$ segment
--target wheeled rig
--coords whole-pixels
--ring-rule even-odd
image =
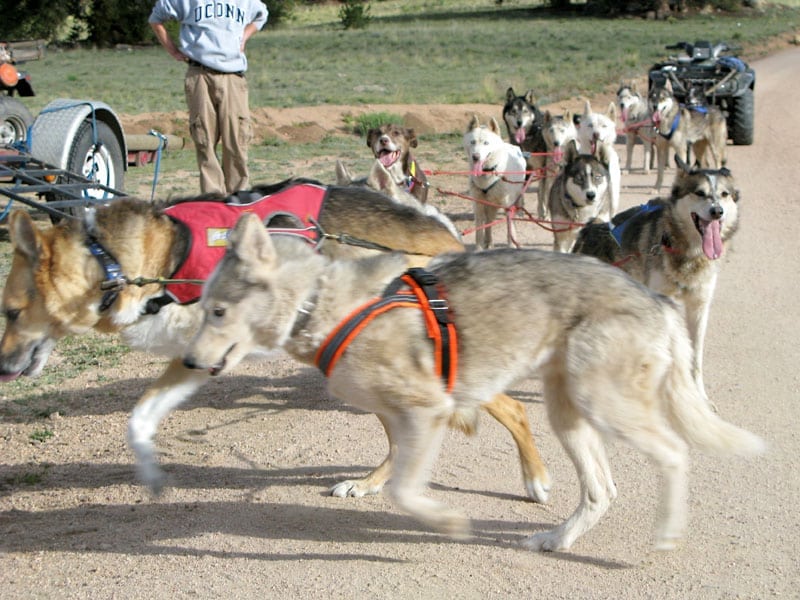
[[[754,133],[754,105],[755,71],[736,54],[739,49],[722,42],[697,41],[693,43],[681,42],[665,47],[669,50],[681,50],[682,54],[670,57],[653,65],[649,71],[648,91],[662,87],[669,81],[675,96],[682,103],[688,103],[695,98],[704,98],[706,102],[717,106],[725,113],[729,139],[736,145],[749,145],[753,143]]]

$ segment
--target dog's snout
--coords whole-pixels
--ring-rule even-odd
[[[593,190],[587,190],[586,195],[587,201],[591,203],[595,201],[596,196],[596,192]]]
[[[712,220],[716,220],[721,219],[724,215],[724,209],[721,205],[717,204],[712,204],[709,213]]]

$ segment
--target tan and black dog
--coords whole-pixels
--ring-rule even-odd
[[[134,408],[129,424],[129,442],[137,457],[140,477],[156,492],[164,485],[162,473],[157,464],[153,439],[161,421],[205,383],[210,374],[184,368],[180,357],[186,344],[198,328],[202,315],[198,303],[184,303],[200,295],[201,285],[160,283],[180,272],[189,275],[186,265],[203,256],[200,249],[216,253],[194,277],[205,278],[224,251],[228,225],[201,224],[178,220],[173,210],[185,214],[209,214],[216,203],[227,210],[256,210],[256,202],[271,201],[263,223],[292,233],[321,254],[336,258],[356,257],[396,250],[408,264],[424,264],[441,252],[464,250],[461,243],[439,219],[398,203],[379,192],[360,186],[326,186],[302,180],[293,180],[240,193],[236,198],[202,199],[187,199],[167,205],[126,198],[89,213],[91,220],[66,219],[54,227],[39,228],[24,209],[10,214],[9,229],[14,252],[2,299],[6,325],[0,346],[0,379],[40,375],[56,342],[66,335],[95,331],[118,334],[132,348],[165,356],[172,361],[158,380],[153,383]],[[524,405],[501,394],[486,409],[510,430],[519,447],[526,489],[533,500],[546,501],[550,480],[531,437]],[[341,495],[363,496],[386,478],[381,470],[336,491]],[[317,198],[316,209],[312,201],[299,217],[295,207],[313,196]],[[302,188],[303,194],[281,204],[276,200]],[[154,281],[142,286],[128,283],[138,277]],[[116,265],[115,275],[109,280],[108,264]],[[306,212],[316,216],[309,226]],[[101,287],[110,285],[119,288],[112,292]],[[191,230],[199,230],[199,236],[192,237]],[[190,245],[198,254],[189,253]]]

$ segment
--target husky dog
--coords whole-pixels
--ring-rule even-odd
[[[90,224],[69,219],[54,227],[39,229],[25,210],[11,212],[8,228],[14,249],[11,267],[3,293],[2,308],[7,320],[0,347],[0,378],[8,380],[22,375],[36,376],[42,371],[58,338],[91,330],[119,334],[130,347],[173,359],[159,379],[148,389],[134,409],[129,424],[129,442],[136,455],[140,478],[157,493],[165,482],[156,461],[153,438],[161,421],[207,381],[208,374],[184,368],[179,357],[201,321],[199,303],[190,301],[200,295],[201,285],[163,283],[181,272],[196,279],[205,279],[215,264],[213,254],[197,269],[185,270],[205,249],[223,254],[226,228],[175,219],[175,209],[194,215],[209,216],[218,208],[254,211],[261,201],[232,205],[221,198],[178,202],[166,206],[128,198],[97,209]],[[331,187],[293,180],[240,193],[240,197],[263,197],[268,201],[289,198],[272,204],[265,225],[288,228],[298,236],[315,233],[296,227],[302,222],[298,209],[316,215],[317,228],[328,235],[303,241],[324,255],[339,258],[373,255],[392,249],[401,250],[409,263],[426,264],[433,255],[448,251],[463,251],[463,245],[439,220],[399,204],[379,192],[363,187]],[[510,430],[518,445],[528,494],[535,500],[546,501],[550,480],[531,438],[524,406],[507,396],[499,396],[486,409]],[[374,488],[373,480],[383,477],[379,472],[333,490],[339,495],[362,495]],[[93,252],[97,250],[119,269],[111,281],[106,268]],[[315,208],[306,200],[306,192],[314,192],[321,201]],[[153,282],[142,286],[127,283],[140,277]],[[200,237],[190,232],[200,229]],[[114,291],[102,289],[110,284]]]
[[[665,85],[651,89],[650,99],[653,120],[658,134],[656,140],[658,159],[658,172],[655,187],[660,191],[663,181],[663,177],[669,155],[676,153],[684,163],[688,163],[689,146],[691,147],[694,157],[704,167],[718,170],[726,164],[727,126],[725,117],[718,107],[700,102],[684,106],[680,105],[673,93],[671,84],[668,79]]]
[[[461,235],[451,220],[434,206],[427,203],[423,204],[404,187],[399,186],[391,175],[379,160],[375,160],[368,176],[360,178],[354,178],[346,167],[341,161],[337,160],[336,165],[336,178],[338,186],[364,185],[385,194],[400,204],[413,208],[440,221],[450,232],[455,238],[461,240]]]
[[[506,101],[502,113],[503,119],[506,125],[510,143],[517,145],[521,148],[526,158],[527,169],[530,177],[540,176],[545,163],[546,146],[543,135],[543,115],[536,105],[533,90],[528,90],[525,95],[519,96],[515,94],[512,86],[507,89]]]
[[[544,385],[544,397],[551,425],[575,465],[581,498],[573,514],[554,529],[531,536],[524,544],[534,550],[565,550],[599,521],[617,494],[602,440],[605,436],[622,439],[648,456],[657,467],[664,482],[655,544],[662,549],[672,548],[685,532],[687,507],[688,445],[719,454],[751,455],[764,449],[762,439],[721,419],[710,408],[691,376],[691,347],[681,313],[670,299],[646,289],[621,271],[588,257],[528,249],[501,248],[484,252],[441,255],[422,273],[406,272],[403,257],[384,255],[356,261],[329,261],[297,240],[267,233],[258,219],[246,214],[232,231],[228,251],[207,283],[202,296],[203,324],[185,352],[185,365],[214,375],[232,368],[254,347],[282,348],[296,359],[320,367],[327,376],[330,394],[380,416],[392,442],[393,469],[390,493],[397,505],[428,526],[455,537],[467,536],[470,524],[465,515],[423,495],[449,420],[475,422],[481,403],[538,371]],[[445,327],[450,340],[457,338],[458,358],[445,367],[431,342],[426,293],[418,294],[421,285],[437,291],[441,312],[432,325],[434,332]],[[509,319],[515,313],[536,315],[536,319]]]
[[[620,110],[619,118],[622,124],[626,139],[626,170],[630,173],[632,169],[632,157],[635,143],[637,138],[641,140],[644,154],[643,170],[645,174],[649,174],[652,167],[653,153],[653,143],[655,135],[649,103],[638,91],[635,83],[622,83],[617,92],[617,99]]]
[[[581,230],[574,251],[595,256],[618,266],[641,283],[682,303],[694,351],[693,374],[704,390],[702,368],[705,336],[720,263],[726,243],[736,232],[739,222],[738,202],[739,194],[731,173],[724,168],[718,170],[690,169],[676,156],[679,168],[669,199],[654,199],[646,205],[629,209],[614,216],[611,226],[607,223],[592,223]]]
[[[610,191],[610,204],[609,209],[612,215],[618,211],[621,188],[621,173],[619,157],[614,146],[617,137],[616,126],[616,106],[612,102],[605,114],[593,112],[589,101],[585,101],[584,112],[580,117],[577,132],[580,151],[585,154],[591,154],[596,156],[603,155],[601,160],[607,166]]]
[[[525,187],[526,162],[519,147],[504,141],[500,136],[500,128],[495,118],[491,117],[487,124],[482,125],[475,114],[467,126],[463,139],[466,156],[471,168],[469,180],[469,194],[475,201],[476,248],[485,249],[492,247],[492,229],[491,225],[500,209],[506,210],[508,238],[509,244],[516,244],[512,216],[507,210],[521,202]]]
[[[572,114],[568,111],[562,115],[553,115],[547,110],[543,118],[543,136],[545,140],[547,154],[545,164],[544,177],[539,181],[538,194],[538,215],[540,219],[549,219],[549,192],[554,180],[564,163],[564,151],[572,141],[577,142],[577,133]]]
[[[366,143],[373,153],[375,157],[390,173],[394,181],[413,195],[423,204],[427,202],[428,189],[429,185],[426,175],[412,154],[410,149],[418,147],[418,141],[414,128],[408,128],[395,124],[385,124],[377,128],[372,128],[368,131]]]
[[[580,226],[596,218],[608,220],[610,216],[611,190],[609,172],[605,162],[591,154],[579,154],[575,142],[571,142],[567,148],[564,166],[556,178],[550,192],[549,204],[550,216],[553,221],[554,239],[553,251],[570,252],[576,240]],[[605,146],[600,146],[598,151],[601,157],[606,151]]]

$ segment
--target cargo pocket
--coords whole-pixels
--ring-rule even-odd
[[[209,147],[209,142],[207,132],[200,117],[197,117],[189,122],[189,133],[197,149],[201,151],[207,151]]]

